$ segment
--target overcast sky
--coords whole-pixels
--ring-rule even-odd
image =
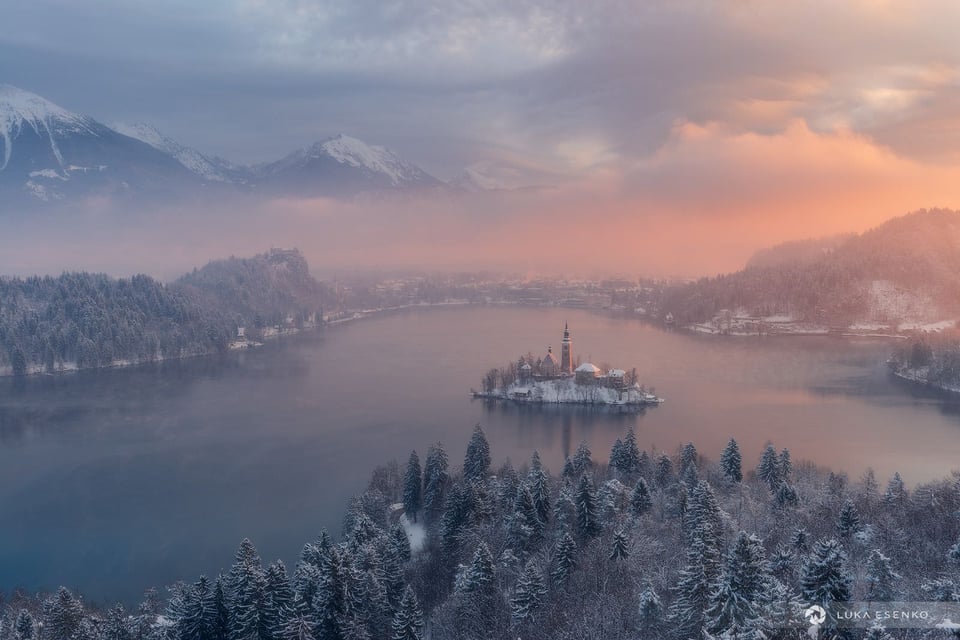
[[[953,0],[812,0],[808,1],[610,0],[234,0],[98,0],[34,0],[6,3],[0,35],[0,80],[34,91],[65,107],[105,121],[145,121],[200,151],[243,162],[266,161],[339,131],[391,148],[444,179],[475,162],[503,165],[591,194],[615,211],[682,216],[700,214],[764,229],[766,241],[782,240],[808,230],[808,235],[859,228],[921,206],[960,206],[960,3]],[[749,243],[742,241],[728,255],[741,259]]]

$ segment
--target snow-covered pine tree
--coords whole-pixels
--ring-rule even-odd
[[[216,614],[213,636],[213,640],[228,640],[230,626],[228,601],[224,585],[225,579],[219,574],[214,584],[214,602]]]
[[[723,474],[726,478],[732,482],[738,483],[742,481],[742,458],[738,444],[734,438],[731,438],[721,454],[720,461],[720,467]]]
[[[636,441],[636,436],[633,427],[630,427],[623,441],[623,456],[624,468],[622,472],[627,474],[628,478],[640,471],[641,463],[640,453]]]
[[[888,482],[887,488],[883,497],[883,503],[889,507],[894,508],[901,508],[907,496],[907,491],[903,480],[898,471],[893,476]]]
[[[281,640],[282,634],[292,610],[295,596],[283,561],[277,560],[268,567],[265,573],[265,584],[263,622],[267,630],[270,640]]]
[[[721,512],[711,485],[706,481],[700,481],[694,489],[690,498],[685,516],[687,530],[691,536],[704,536],[704,541],[709,548],[718,553],[723,544],[724,528]]]
[[[74,640],[80,631],[80,626],[84,616],[84,610],[81,601],[73,596],[69,590],[61,586],[56,593],[47,598],[43,604],[43,640]]]
[[[663,608],[661,600],[651,585],[647,584],[641,592],[639,596],[638,609],[638,627],[642,638],[647,639],[660,638],[663,624]]]
[[[121,604],[117,604],[108,610],[101,625],[99,634],[100,640],[132,640],[133,637],[128,620],[128,616],[124,608]],[[213,635],[207,635],[203,640],[212,640]]]
[[[560,489],[553,511],[553,516],[557,526],[561,528],[571,528],[575,526],[576,518],[576,504],[573,489],[568,482],[564,482]]]
[[[792,462],[791,455],[788,449],[784,447],[781,451],[778,458],[778,466],[779,476],[782,481],[788,481],[792,472],[793,467]]]
[[[549,479],[542,465],[538,452],[534,451],[531,458],[530,469],[527,476],[526,484],[529,489],[536,511],[541,522],[546,523],[549,519],[551,511],[551,501]]]
[[[808,532],[804,528],[800,527],[795,530],[791,536],[790,543],[794,549],[804,554],[809,548],[810,541]]]
[[[689,487],[695,487],[699,482],[699,476],[697,464],[694,461],[685,466],[682,475],[682,482]]]
[[[282,640],[318,640],[315,635],[316,622],[311,610],[305,607],[296,607],[294,612],[290,615],[284,628],[282,634]]]
[[[619,530],[614,533],[611,550],[609,557],[611,561],[619,562],[625,560],[629,557],[628,540],[626,533],[622,530]]]
[[[709,608],[706,613],[708,632],[715,634],[723,634],[738,638],[764,638],[763,611],[770,575],[769,566],[765,558],[762,541],[741,531],[728,555],[718,588],[711,595]]]
[[[655,473],[655,478],[657,485],[661,488],[668,486],[673,480],[674,473],[673,468],[673,463],[667,455],[660,455],[657,461]]]
[[[422,499],[422,476],[420,462],[416,450],[410,452],[405,474],[404,484],[403,499],[404,511],[408,518],[415,522],[417,519],[417,514],[421,507]]]
[[[850,600],[852,592],[852,579],[845,566],[847,557],[839,541],[834,538],[816,542],[810,556],[804,564],[800,581],[802,594],[808,603],[816,603],[826,607],[835,602],[845,602]]]
[[[581,475],[591,470],[593,464],[592,457],[592,453],[586,441],[582,441],[575,452],[571,460],[574,472],[579,475]]]
[[[179,640],[209,640],[214,637],[217,621],[217,611],[214,588],[206,576],[200,575],[198,582],[194,584],[190,590],[190,596],[184,602],[183,614],[177,624]]]
[[[776,507],[783,509],[791,507],[795,507],[799,505],[799,497],[795,489],[791,485],[786,482],[782,482],[777,486],[774,498]]]
[[[390,640],[422,640],[423,620],[423,613],[412,587],[406,586],[392,623]]]
[[[542,541],[544,525],[540,520],[532,497],[527,487],[521,485],[517,491],[508,529],[511,541],[518,554],[522,557],[528,552],[536,547]]]
[[[389,535],[388,544],[392,545],[402,563],[410,560],[412,552],[409,539],[405,529],[400,523],[396,523],[391,529]]]
[[[846,538],[858,533],[862,530],[862,522],[858,510],[852,501],[848,499],[843,504],[840,511],[836,527],[841,537]]]
[[[883,554],[879,549],[875,549],[868,558],[866,578],[867,589],[865,597],[870,602],[887,602],[894,601],[898,594],[896,586],[901,577],[892,569],[891,559]]]
[[[652,507],[652,499],[649,487],[645,479],[641,476],[638,480],[631,494],[630,503],[631,510],[634,515],[640,516],[648,512]]]
[[[553,557],[553,567],[551,571],[551,575],[556,584],[564,584],[576,566],[576,559],[577,549],[575,541],[569,532],[564,532],[558,540],[554,548]]]
[[[448,461],[447,454],[439,442],[429,448],[425,462],[424,469],[423,509],[427,522],[433,522],[439,517],[442,511],[444,497],[449,480],[448,471]]]
[[[542,605],[547,593],[547,589],[544,577],[542,573],[534,560],[529,560],[517,580],[510,602],[511,616],[515,624],[520,625],[531,622]]]
[[[16,640],[34,640],[36,625],[33,616],[25,609],[20,609],[15,619],[13,627],[14,633]]]
[[[494,576],[494,564],[492,556],[488,546],[482,541],[478,546],[474,554],[470,566],[465,574],[464,587],[464,591],[468,593],[484,591],[490,589],[493,584]]]
[[[352,561],[348,550],[334,545],[326,557],[321,573],[321,581],[314,602],[314,615],[316,623],[313,635],[319,640],[330,638],[339,639],[344,638],[347,630],[351,628],[352,620],[351,613],[354,609],[354,599],[352,589],[353,576]]]
[[[687,559],[685,567],[680,572],[678,581],[673,590],[675,597],[670,607],[668,617],[679,638],[700,638],[705,625],[705,612],[709,609],[711,596],[717,587],[716,578],[719,563],[713,551],[707,548],[704,542],[705,535],[696,535],[687,548]]]
[[[464,479],[471,481],[482,481],[486,479],[489,474],[489,469],[491,461],[489,444],[481,427],[478,423],[475,427],[466,451],[463,470]]]
[[[582,538],[590,538],[600,534],[602,530],[602,524],[595,494],[589,477],[585,473],[580,479],[575,497],[577,518],[577,531]]]
[[[268,640],[265,621],[263,617],[266,579],[258,553],[249,539],[244,539],[240,544],[226,582],[228,616],[230,625],[227,636],[229,640]]]
[[[623,473],[622,469],[626,463],[624,455],[624,442],[619,438],[617,438],[612,446],[609,458],[609,466],[619,472]]]
[[[695,445],[691,442],[689,442],[681,448],[679,459],[679,469],[682,476],[685,473],[690,465],[696,465],[699,460],[699,455]]]
[[[637,472],[643,477],[648,478],[652,477],[653,464],[648,453],[645,450],[640,452],[638,460]]]
[[[761,456],[756,472],[757,477],[767,483],[771,490],[775,489],[781,480],[779,460],[775,449],[772,444],[768,444]]]

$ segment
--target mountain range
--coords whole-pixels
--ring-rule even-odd
[[[30,92],[0,83],[0,213],[20,207],[60,203],[71,204],[92,198],[120,198],[135,201],[189,197],[210,192],[217,194],[234,192],[292,197],[348,197],[363,193],[438,189],[460,191],[468,189],[456,181],[446,183],[388,149],[343,134],[310,144],[277,160],[253,166],[235,164],[221,158],[207,155],[175,140],[146,124],[103,124],[90,117],[74,113]],[[496,190],[496,182],[476,177],[468,190]]]

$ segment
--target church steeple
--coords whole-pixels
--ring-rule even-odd
[[[565,325],[561,349],[561,373],[570,374],[573,372],[572,343],[570,336],[568,324],[565,321]]]

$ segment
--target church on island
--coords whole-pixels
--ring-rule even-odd
[[[521,356],[517,362],[503,369],[492,369],[484,376],[482,391],[472,393],[476,397],[534,403],[589,404],[639,406],[659,403],[663,401],[638,383],[635,368],[629,372],[622,369],[610,368],[605,371],[591,362],[580,363],[574,361],[573,348],[569,327],[565,323],[559,359],[550,345],[542,358],[535,358],[531,355]]]

